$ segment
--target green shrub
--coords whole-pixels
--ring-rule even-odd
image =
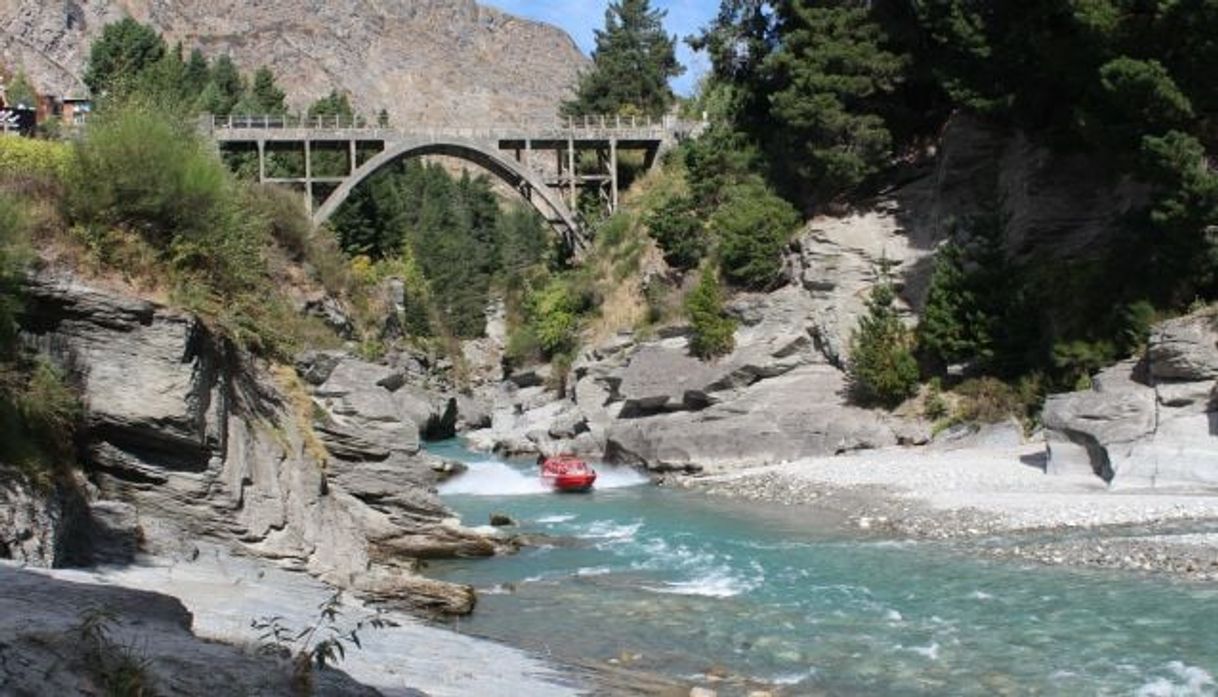
[[[216,154],[205,145],[189,124],[177,122],[140,103],[129,103],[97,114],[91,123],[86,138],[77,144],[67,180],[66,210],[73,221],[87,225],[125,227],[137,231],[160,249],[167,250],[175,240],[212,235],[215,230],[237,226],[237,194],[234,183]]]
[[[574,349],[577,339],[579,303],[565,283],[556,279],[530,297],[529,322],[540,349],[548,358]]]
[[[931,422],[939,422],[946,418],[950,412],[948,403],[943,397],[941,385],[937,378],[930,383],[923,407],[923,416]]]
[[[996,423],[1012,418],[1020,420],[1027,428],[1034,422],[1045,397],[1044,381],[1035,374],[1020,379],[1015,385],[990,377],[971,379],[960,384],[953,391],[958,399],[954,421],[961,422]]]
[[[0,178],[7,179],[31,177],[55,180],[61,180],[71,167],[72,154],[71,147],[64,143],[11,136],[0,138]]]
[[[19,202],[7,194],[0,194],[0,361],[10,358],[15,347],[16,331],[16,318],[19,307],[20,275],[28,254],[25,242],[26,215]]]
[[[664,200],[653,210],[645,216],[644,221],[651,235],[663,251],[666,262],[671,266],[678,269],[690,269],[697,266],[707,251],[707,238],[703,223],[699,216],[692,197],[686,196],[674,196]]]
[[[0,363],[0,431],[5,434],[0,440],[0,463],[15,465],[40,484],[47,484],[58,474],[67,470],[75,461],[75,434],[83,411],[79,399],[57,371],[44,361],[27,364],[23,361]]]
[[[919,379],[919,369],[911,350],[913,343],[911,333],[903,324],[893,308],[895,296],[889,280],[885,279],[874,287],[868,303],[868,313],[860,319],[859,326],[852,335],[850,343],[849,373],[855,398],[861,403],[894,407],[915,393]]]
[[[314,225],[302,204],[300,194],[274,185],[250,185],[245,191],[245,204],[257,215],[261,216],[272,237],[289,255],[294,261],[311,261],[310,257],[313,250]]]
[[[799,223],[799,215],[791,205],[764,186],[757,184],[746,184],[733,187],[726,192],[724,201],[710,218],[710,228],[718,241],[721,264],[725,278],[731,283],[751,289],[766,289],[772,287],[778,280],[782,270],[782,252]]]
[[[701,272],[698,284],[686,298],[685,306],[693,331],[690,342],[690,350],[696,356],[703,359],[708,359],[730,353],[734,347],[734,334],[737,322],[724,313],[722,291],[716,270],[709,266]]]

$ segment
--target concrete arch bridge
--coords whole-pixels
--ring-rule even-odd
[[[615,211],[619,203],[619,157],[625,151],[639,151],[648,170],[664,152],[686,138],[696,136],[706,124],[667,118],[660,120],[620,117],[601,117],[483,126],[393,128],[368,124],[361,119],[326,117],[308,118],[276,116],[204,116],[199,123],[203,132],[223,150],[246,149],[257,153],[259,181],[303,188],[305,204],[316,225],[327,221],[363,181],[392,163],[408,158],[442,155],[473,163],[513,188],[547,220],[574,251],[587,245],[588,231],[577,212],[580,191],[594,190],[607,213]],[[282,151],[302,153],[302,170],[290,176],[268,176],[268,158]],[[314,164],[320,151],[341,152],[344,165],[341,171],[318,172]]]

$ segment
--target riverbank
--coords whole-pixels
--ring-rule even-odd
[[[522,651],[436,627],[404,612],[377,610],[344,593],[335,626],[345,631],[357,622],[375,616],[392,624],[382,629],[366,627],[360,632],[361,647],[346,646],[346,656],[336,667],[357,681],[388,697],[462,697],[466,695],[564,697],[582,693],[582,679],[569,669],[551,665]],[[288,571],[255,559],[233,556],[217,546],[201,545],[199,555],[185,559],[145,558],[135,565],[84,570],[58,570],[26,569],[27,576],[45,576],[47,584],[63,582],[91,587],[150,592],[178,600],[189,613],[189,630],[202,641],[231,645],[247,655],[256,655],[261,632],[251,627],[251,620],[277,616],[282,625],[296,631],[319,621],[319,609],[336,590],[306,574]],[[137,648],[144,638],[137,622],[129,630]]]
[[[663,484],[698,490],[710,496],[814,507],[846,518],[854,528],[877,537],[947,541],[987,557],[1022,560],[1048,564],[1160,572],[1195,581],[1218,581],[1218,536],[1208,529],[1218,530],[1218,492],[1201,493],[1166,490],[1111,490],[1094,476],[1047,476],[1043,470],[1044,445],[1032,444],[1023,446],[950,450],[893,448],[833,457],[816,458],[701,477],[666,479]]]

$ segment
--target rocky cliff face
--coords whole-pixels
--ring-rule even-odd
[[[587,351],[573,367],[567,392],[558,402],[537,373],[520,373],[493,395],[492,428],[469,435],[475,446],[521,452],[579,452],[657,471],[714,471],[925,440],[925,429],[874,412],[844,405],[845,379],[842,372],[827,361],[814,342],[811,298],[800,288],[793,285],[775,293],[741,296],[729,308],[741,321],[733,353],[709,364],[690,357],[685,335],[640,342],[626,334]]]
[[[217,337],[192,316],[92,288],[66,277],[42,276],[28,284],[23,337],[65,370],[81,389],[88,413],[84,450],[90,481],[81,487],[87,510],[81,513],[75,499],[41,501],[16,486],[0,486],[0,516],[15,519],[6,529],[31,531],[2,541],[9,557],[55,566],[82,560],[60,541],[101,540],[97,548],[129,559],[138,551],[189,557],[194,541],[212,541],[319,577],[335,585],[398,604],[461,614],[473,608],[472,589],[421,578],[414,573],[418,559],[494,554],[497,544],[458,526],[433,492],[445,466],[420,451],[419,434],[430,429],[451,429],[455,406],[446,400],[407,386],[403,377],[342,355],[313,356],[300,368],[312,389],[289,369],[271,370]],[[82,537],[80,528],[101,532]]]
[[[1144,358],[1119,364],[1097,376],[1092,390],[1051,397],[1044,408],[1044,419],[1049,456],[1048,471],[1053,474],[1096,474],[1116,488],[1185,486],[1218,488],[1218,368],[1218,323],[1213,312],[1166,321],[1154,329]]]
[[[967,244],[971,218],[991,215],[1004,223],[1002,243],[1006,255],[1015,263],[1038,263],[1086,258],[1105,249],[1104,242],[1118,231],[1123,218],[1146,202],[1148,192],[1145,186],[1127,179],[1113,180],[1106,165],[1086,156],[1061,154],[1035,143],[1025,135],[966,115],[957,115],[947,124],[930,162],[905,183],[890,190],[870,207],[843,217],[820,217],[810,222],[790,260],[791,275],[812,297],[815,337],[830,361],[843,366],[850,333],[865,310],[865,302],[883,261],[894,265],[893,276],[908,310],[919,312],[925,301],[937,246],[950,237]]]
[[[356,108],[369,115],[386,108],[398,123],[485,123],[508,118],[552,118],[586,60],[563,31],[479,5],[472,0],[343,0],[339,2],[294,1],[269,3],[229,0],[0,0],[0,58],[10,67],[23,66],[37,87],[55,93],[80,92],[80,80],[91,43],[106,24],[127,15],[158,28],[170,42],[181,42],[188,51],[196,46],[212,57],[227,53],[248,72],[265,65],[275,71],[294,105],[302,106],[334,89],[350,91]]]

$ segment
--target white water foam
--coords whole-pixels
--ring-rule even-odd
[[[551,515],[538,518],[535,522],[539,524],[558,524],[568,522],[575,520],[578,516],[571,514],[566,515]]]
[[[526,471],[496,460],[485,460],[470,463],[468,471],[440,485],[438,489],[441,495],[506,496],[531,495],[551,493],[551,487],[542,481],[535,471]],[[597,467],[598,476],[595,489],[613,489],[640,485],[649,482],[644,475],[632,469],[616,467]]]
[[[1214,676],[1200,667],[1186,665],[1178,660],[1167,664],[1167,670],[1172,674],[1173,678],[1161,677],[1145,684],[1136,693],[1137,697],[1212,697],[1216,696]]]
[[[929,660],[933,661],[937,661],[939,657],[939,651],[940,647],[938,643],[933,641],[927,646],[916,646],[906,647],[898,645],[898,649],[915,653],[923,656]]]
[[[582,567],[576,570],[575,576],[580,577],[588,577],[608,575],[612,573],[612,569],[609,567]]]
[[[767,681],[775,685],[788,686],[797,685],[807,680],[814,678],[818,672],[816,668],[810,668],[806,671],[802,672],[782,673],[769,678]]]
[[[643,526],[643,521],[639,520],[632,523],[620,523],[609,520],[600,520],[590,524],[578,536],[584,539],[602,540],[600,544],[594,545],[599,549],[606,545],[616,545],[633,541]]]
[[[729,598],[751,591],[759,585],[758,581],[744,579],[733,575],[725,569],[717,569],[700,578],[688,581],[676,582],[670,582],[661,587],[649,586],[643,586],[643,589],[657,593],[718,598]]]

